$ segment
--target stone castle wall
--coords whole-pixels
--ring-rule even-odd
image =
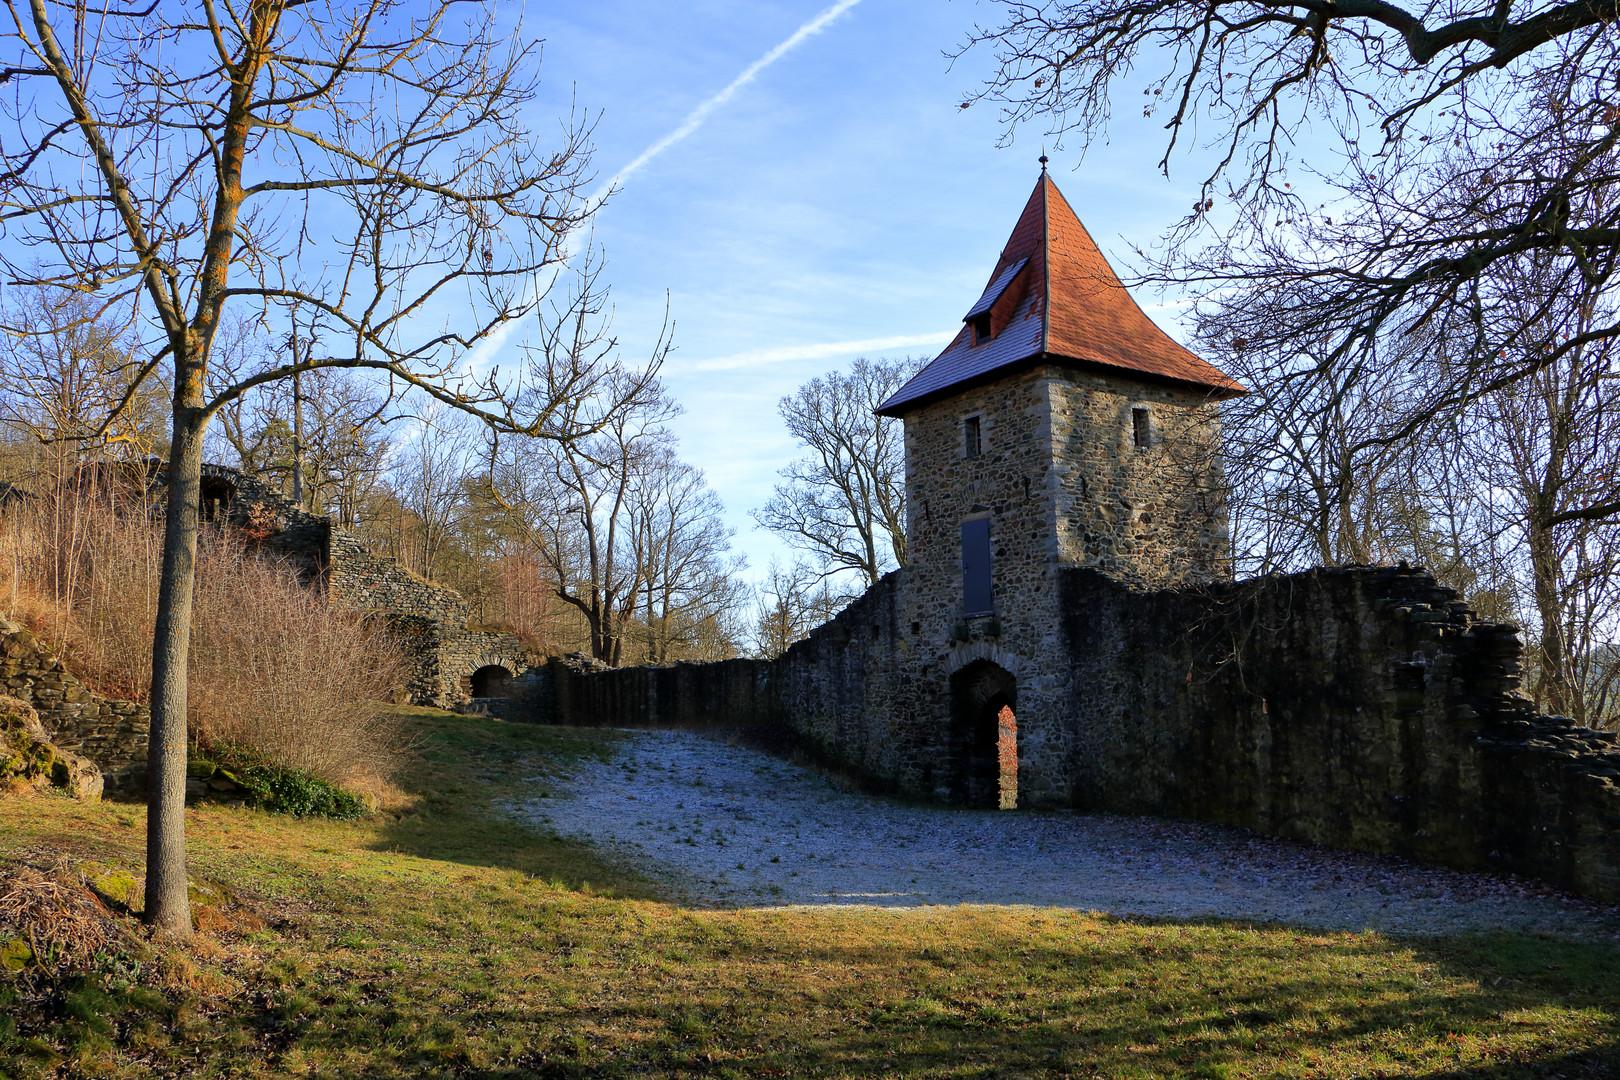
[[[680,663],[664,666],[650,665],[613,669],[586,661],[554,659],[540,691],[532,696],[538,719],[575,725],[659,728],[725,728],[753,726],[772,713],[769,660],[736,659],[710,663]]]
[[[1219,424],[1216,406],[1200,393],[1113,375],[1103,377],[1050,363],[916,408],[905,415],[909,559],[893,622],[891,667],[908,673],[900,709],[927,720],[896,719],[905,731],[953,716],[964,687],[995,667],[1014,676],[1020,740],[1031,762],[1018,778],[1028,800],[1065,801],[1076,733],[1069,704],[1082,690],[1071,667],[1048,659],[1060,654],[1065,630],[1058,577],[1067,567],[1092,567],[1135,586],[1158,587],[1221,579],[1230,573],[1229,542],[1218,459]],[[963,522],[986,519],[991,542],[994,615],[974,618],[963,613]],[[917,782],[960,787],[962,731],[953,729],[948,763],[916,756]],[[1150,445],[1137,447],[1132,410],[1141,408],[1150,416]],[[970,417],[978,420],[979,454],[969,455],[964,425]]]
[[[1067,660],[1087,690],[1072,702],[1076,736],[1071,806],[1197,818],[1329,846],[1400,855],[1465,868],[1489,868],[1541,878],[1592,896],[1620,900],[1620,745],[1614,736],[1575,727],[1568,719],[1538,716],[1518,691],[1522,644],[1515,627],[1482,622],[1425,571],[1400,568],[1324,569],[1190,590],[1139,593],[1086,570],[1064,572]]]
[[[310,583],[327,588],[335,600],[354,610],[385,618],[408,663],[407,689],[413,703],[450,708],[471,700],[471,674],[480,667],[497,664],[517,676],[531,665],[515,634],[468,630],[468,604],[455,590],[423,579],[391,559],[374,555],[359,539],[323,517],[307,513],[263,480],[219,465],[203,465],[203,518],[227,521],[256,538],[264,554],[285,559],[297,566]]]
[[[1401,568],[1323,570],[1177,590],[1137,590],[1086,568],[1060,571],[1062,626],[1053,661],[1073,673],[1060,708],[1063,738],[1027,741],[1019,714],[1020,805],[1168,815],[1235,825],[1300,841],[1533,876],[1605,901],[1620,898],[1620,739],[1535,713],[1517,692],[1522,644],[1513,627],[1480,622],[1425,571]],[[962,750],[940,684],[979,661],[995,662],[1018,677],[1020,706],[1035,670],[992,637],[953,642],[944,664],[905,648],[904,573],[898,571],[778,660],[654,668],[555,671],[558,678],[547,719],[624,726],[786,726],[806,745],[883,788],[922,798],[951,799]]]
[[[900,641],[896,661],[905,681],[894,722],[913,751],[908,784],[949,787],[951,771],[927,745],[927,728],[945,721],[942,738],[954,738],[953,679],[972,678],[966,654],[972,650],[1018,677],[1016,709],[1022,738],[1038,761],[1067,759],[1064,705],[1070,694],[1066,671],[1042,669],[1031,662],[1043,651],[1055,648],[1061,625],[1057,600],[1054,501],[1059,476],[1050,449],[1054,412],[1050,368],[1039,369],[962,392],[909,412],[905,418],[908,560],[898,592]],[[970,618],[964,613],[963,524],[981,519],[988,522],[993,580],[993,616]],[[1033,768],[1020,778],[1025,788],[1062,792],[1065,777]],[[964,427],[970,417],[979,419],[979,456],[968,456]]]
[[[1056,557],[1062,565],[1095,568],[1118,580],[1149,587],[1167,587],[1231,577],[1229,529],[1220,493],[1226,489],[1218,456],[1220,437],[1218,406],[1203,393],[1120,377],[1049,367],[1046,376],[1053,458],[1051,488],[1055,504]],[[1149,445],[1136,446],[1133,410],[1146,410],[1149,420]]]
[[[4,679],[5,694],[31,704],[52,739],[61,748],[94,761],[102,771],[107,797],[133,798],[144,794],[150,717],[148,707],[132,702],[105,698],[89,690],[69,672],[51,649],[25,628],[0,619],[0,678]]]

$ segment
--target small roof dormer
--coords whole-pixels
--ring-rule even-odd
[[[1247,389],[1170,338],[1135,303],[1044,168],[981,295],[963,318],[963,328],[941,354],[878,408],[879,415],[897,416],[962,389],[1016,374],[1037,362],[1055,362],[1200,388],[1216,399],[1245,395]]]

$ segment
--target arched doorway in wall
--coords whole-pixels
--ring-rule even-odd
[[[470,677],[470,695],[475,698],[506,698],[510,696],[513,672],[501,665],[486,665],[475,670]]]
[[[224,522],[228,519],[231,507],[237,495],[236,488],[227,479],[216,476],[203,476],[200,482],[199,511],[200,519],[204,522]]]
[[[1011,809],[1017,805],[1017,773],[1016,680],[1010,672],[989,660],[976,660],[951,675],[952,716],[951,731],[952,767],[951,793],[954,800],[970,807]]]

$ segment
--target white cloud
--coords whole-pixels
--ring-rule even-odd
[[[851,354],[946,344],[955,334],[955,330],[928,334],[901,335],[846,341],[791,345],[755,350],[679,365],[681,371],[714,371],[733,370],[765,364],[843,356]]]

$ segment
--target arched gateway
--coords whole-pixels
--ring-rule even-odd
[[[1017,805],[1017,777],[1016,680],[1012,673],[988,660],[976,660],[951,675],[952,722],[950,727],[951,793],[953,800],[972,807],[1011,809]]]
[[[499,664],[488,664],[473,671],[470,677],[470,693],[473,698],[505,698],[510,696],[514,672]]]

